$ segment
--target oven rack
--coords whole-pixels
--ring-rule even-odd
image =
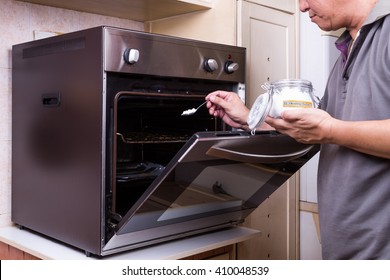
[[[121,133],[115,133],[121,140],[123,142],[127,144],[138,144],[159,143],[180,143],[187,142],[191,136],[190,134],[176,133],[168,133],[148,132],[132,132],[125,135]]]

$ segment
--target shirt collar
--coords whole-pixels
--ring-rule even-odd
[[[390,1],[388,0],[378,0],[374,7],[366,19],[363,25],[367,25],[372,23],[381,18],[389,14],[390,14]]]
[[[372,23],[389,14],[390,14],[390,1],[388,0],[378,0],[374,7],[366,19],[363,25],[363,27]],[[340,37],[337,40],[335,44],[337,49],[340,51],[343,59],[343,63],[345,63],[348,57],[349,49],[349,47],[352,41],[352,37],[350,35],[348,31],[344,31]]]
[[[336,48],[341,52],[342,60],[343,58],[343,63],[345,63],[348,57],[349,47],[350,44],[352,40],[352,38],[349,33],[350,32],[346,31],[342,33],[342,34],[337,40],[335,43]]]

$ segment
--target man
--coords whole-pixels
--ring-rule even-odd
[[[280,119],[267,118],[266,123],[275,129],[294,138],[298,141],[310,144],[321,143],[318,179],[318,200],[323,259],[390,259],[390,0],[299,0],[300,10],[308,13],[312,21],[325,31],[336,30],[344,27],[346,30],[335,43],[341,54],[330,75],[324,97],[321,103],[321,109],[307,109],[284,111]],[[247,125],[248,110],[234,93],[218,91],[209,94],[206,98],[210,114],[220,117],[231,126],[245,129]]]

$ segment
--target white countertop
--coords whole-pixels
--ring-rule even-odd
[[[236,227],[186,238],[160,244],[145,248],[138,249],[104,257],[101,259],[108,260],[161,260],[178,259],[183,258],[218,248],[237,243],[238,243],[252,238],[261,233],[257,230],[243,227]],[[63,260],[94,260],[98,257],[87,257],[84,252],[51,239],[49,239],[25,229],[22,230],[14,226],[0,228],[0,241],[42,259]]]

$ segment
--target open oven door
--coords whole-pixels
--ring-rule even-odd
[[[126,250],[140,247],[195,234],[232,226],[239,224],[269,196],[284,183],[319,150],[319,146],[305,145],[297,142],[291,138],[273,131],[265,131],[252,135],[248,132],[233,131],[229,132],[200,132],[193,135],[149,187],[118,224],[115,232],[104,246],[102,256]]]

